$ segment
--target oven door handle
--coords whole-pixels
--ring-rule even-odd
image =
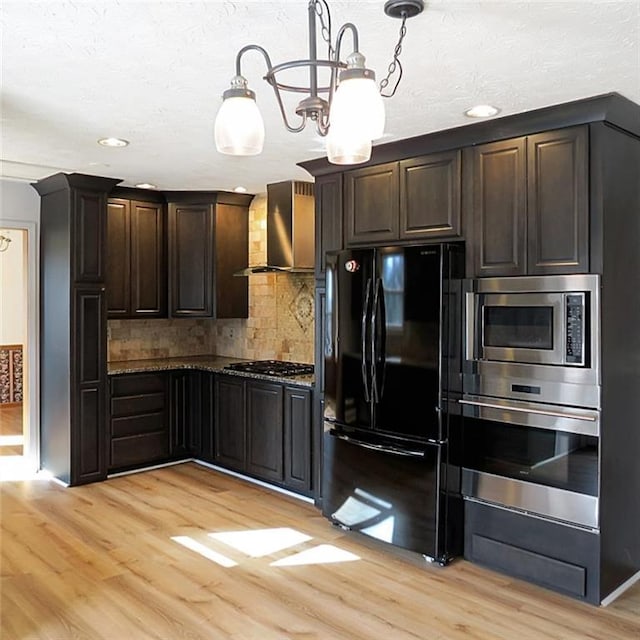
[[[331,436],[352,444],[359,447],[376,451],[383,453],[388,453],[393,455],[417,458],[425,458],[425,451],[405,449],[373,443],[358,439],[339,433],[334,430],[329,431]]]
[[[476,401],[460,399],[458,401],[460,404],[500,410],[534,414],[539,415],[554,417],[574,419],[592,422],[596,422],[597,418],[593,416],[584,415],[551,411],[532,408],[526,408]]]

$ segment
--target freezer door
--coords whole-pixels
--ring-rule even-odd
[[[406,454],[395,448],[386,449],[375,442],[350,437],[333,430],[325,430],[324,437],[322,507],[324,516],[337,524],[384,542],[422,554],[441,563],[448,562],[446,522],[446,505],[441,477],[443,447],[439,445],[425,445],[412,449]]]
[[[443,247],[439,245],[410,247],[388,247],[377,250],[372,317],[375,351],[375,369],[373,389],[375,404],[375,430],[399,436],[439,441],[443,439],[440,421],[443,306]]]
[[[328,254],[326,266],[326,280],[324,368],[325,419],[334,421],[340,424],[371,428],[372,422],[372,355],[371,314],[374,278],[374,250],[362,250],[344,251]]]

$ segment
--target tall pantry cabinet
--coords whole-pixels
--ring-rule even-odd
[[[59,173],[41,180],[33,185],[41,197],[40,309],[41,363],[40,372],[41,400],[41,466],[68,485],[77,485],[105,479],[107,474],[106,445],[104,430],[107,397],[105,255],[107,194],[120,180],[85,175]]]

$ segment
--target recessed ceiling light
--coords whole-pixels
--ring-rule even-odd
[[[466,110],[464,113],[465,116],[473,118],[484,118],[493,116],[499,113],[500,109],[491,105],[481,104],[482,105],[477,105]]]
[[[238,193],[246,193],[247,191],[248,190],[244,187],[242,186],[238,186],[234,188],[234,191]]]
[[[109,147],[124,147],[128,145],[129,141],[119,138],[112,137],[103,138],[98,140],[98,144]]]
[[[148,189],[155,189],[158,187],[157,186],[151,183],[139,183],[135,185],[137,188]]]

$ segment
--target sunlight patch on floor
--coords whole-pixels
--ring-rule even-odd
[[[290,528],[274,528],[270,529],[262,529],[213,533],[207,534],[212,538],[234,548],[251,557],[262,557],[297,545],[310,540],[310,536]]]
[[[288,527],[255,529],[236,531],[214,532],[206,534],[213,544],[223,544],[247,556],[247,561],[262,558],[313,540],[313,537]],[[291,551],[291,555],[270,562],[269,566],[280,567],[348,562],[361,559],[359,556],[329,544],[320,544],[297,552]],[[241,564],[241,560],[236,561],[189,536],[172,536],[171,540],[224,567],[234,567]]]
[[[224,567],[230,568],[231,567],[237,566],[237,563],[229,558],[209,548],[205,545],[188,536],[174,536],[170,539],[212,561]]]

